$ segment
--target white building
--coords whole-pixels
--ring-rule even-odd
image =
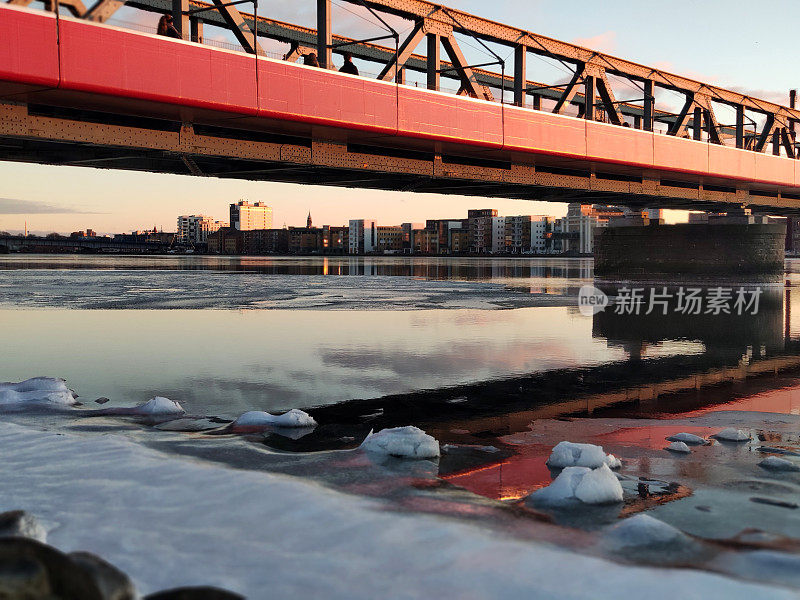
[[[555,217],[539,215],[532,217],[531,224],[530,252],[534,254],[546,254],[554,252],[551,236],[554,229]]]
[[[178,243],[187,244],[203,244],[207,243],[208,235],[217,231],[222,227],[227,227],[227,223],[213,220],[212,218],[204,215],[183,215],[178,217],[177,222],[177,239]]]
[[[230,205],[230,226],[242,231],[272,229],[273,217],[272,212],[272,208],[261,202],[250,203],[242,200],[237,203]]]
[[[378,245],[377,230],[378,226],[376,220],[372,219],[355,219],[349,221],[349,254],[363,254],[375,251]]]

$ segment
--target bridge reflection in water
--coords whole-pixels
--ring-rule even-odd
[[[592,336],[629,353],[627,360],[585,368],[558,370],[449,388],[338,404],[312,411],[321,423],[352,423],[366,418],[364,429],[416,424],[444,443],[474,446],[475,450],[443,455],[438,474],[445,480],[485,496],[503,499],[519,498],[552,480],[545,463],[553,444],[540,442],[530,431],[532,421],[581,417],[679,417],[722,408],[800,413],[800,394],[772,390],[794,386],[800,367],[800,323],[792,321],[792,314],[800,314],[800,297],[792,288],[764,287],[758,313],[740,315],[680,314],[620,315],[608,310],[593,317]],[[666,432],[631,429],[616,433],[608,443],[661,449]],[[332,443],[323,425],[316,433],[286,445],[297,449],[312,449]],[[685,344],[686,354],[674,355],[675,344]],[[712,432],[700,427],[691,430],[704,436]],[[672,351],[660,353],[659,349],[668,344]],[[755,400],[752,395],[769,392]]]

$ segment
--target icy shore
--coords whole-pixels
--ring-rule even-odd
[[[648,598],[702,597],[795,599],[797,593],[786,589],[745,583],[710,573],[625,566],[531,542],[514,540],[487,529],[429,515],[402,514],[384,511],[384,503],[345,495],[311,483],[274,474],[241,471],[165,455],[112,435],[91,438],[51,433],[0,422],[0,445],[3,449],[3,492],[0,496],[0,510],[24,509],[36,515],[48,530],[48,542],[64,551],[86,550],[97,554],[132,576],[141,593],[183,585],[213,585],[237,591],[250,598],[277,597],[370,598],[385,596],[388,589],[398,598],[455,597],[461,598],[616,599],[627,590],[646,590]]]

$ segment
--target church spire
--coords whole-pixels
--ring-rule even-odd
[[[312,219],[310,211],[309,211],[307,219],[307,228],[311,228],[312,226]]]

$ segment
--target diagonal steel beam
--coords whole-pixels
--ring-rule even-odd
[[[213,4],[218,10],[227,25],[244,49],[248,52],[264,56],[267,55],[256,39],[255,33],[245,22],[241,14],[235,6],[228,5],[222,0],[212,0]]]
[[[564,110],[572,101],[575,97],[578,91],[578,84],[582,81],[583,69],[582,67],[577,69],[558,100],[552,112],[560,115]],[[585,104],[592,102],[593,104],[593,99],[587,97]]]
[[[488,88],[481,85],[477,80],[475,75],[470,68],[457,42],[453,36],[441,36],[441,41],[443,46],[459,76],[462,88],[474,97],[489,100],[493,100],[493,96]]]
[[[420,20],[415,25],[412,31],[400,46],[397,56],[393,57],[384,67],[378,76],[378,79],[385,80],[391,80],[395,75],[395,65],[398,71],[403,68],[415,49],[419,45],[426,34],[424,30],[424,20]]]

